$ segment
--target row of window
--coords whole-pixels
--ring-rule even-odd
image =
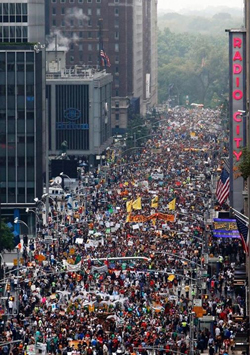
[[[66,14],[70,17],[72,15],[74,15],[75,8],[70,8],[65,11],[65,7],[61,7],[61,15],[65,15]],[[77,15],[80,16],[82,15],[84,17],[85,15],[82,8],[78,8],[77,11]],[[53,7],[52,10],[52,15],[56,15],[58,9],[55,7]],[[87,15],[90,16],[92,15],[92,10],[93,9],[89,8],[87,10]],[[96,11],[96,15],[101,15],[101,8],[97,8]]]
[[[21,42],[27,42],[28,40],[28,30],[27,26],[0,26],[0,42],[16,42],[14,43]]]
[[[64,16],[66,14],[69,18],[72,14],[72,18],[74,16],[76,8],[72,8],[68,9],[67,10],[65,14],[65,9],[66,8],[62,7],[61,8],[60,14]],[[82,8],[77,8],[77,15],[79,18],[82,14],[83,18],[85,15]],[[52,7],[52,15],[54,15],[54,16],[58,14],[57,10],[59,10],[55,7]],[[90,16],[93,14],[91,8],[88,8],[87,11],[87,15]],[[99,16],[101,15],[101,10],[102,9],[98,8],[96,10],[96,15]],[[119,8],[115,8],[114,11],[115,15],[119,15]]]
[[[69,3],[85,3],[83,2],[88,3],[92,3],[96,2],[97,3],[101,3],[101,0],[68,0]],[[58,2],[65,3],[68,1],[64,0],[51,0],[52,3],[56,3]],[[119,3],[119,0],[114,0],[114,3]]]
[[[0,15],[27,15],[27,3],[0,3]]]
[[[52,21],[52,26],[55,27],[83,27],[86,22],[83,21],[85,20],[75,20],[77,19],[66,20],[64,19],[60,20],[53,18]],[[88,27],[93,27],[93,23],[92,19],[88,19],[87,24]],[[119,27],[119,21],[115,21],[114,24],[115,27]],[[97,20],[96,27],[97,29],[99,25],[98,21]],[[97,35],[98,37],[98,32]]]

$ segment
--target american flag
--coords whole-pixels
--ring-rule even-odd
[[[105,52],[104,50],[100,50],[100,53],[102,66],[106,66],[109,67],[111,66],[109,58]]]
[[[242,246],[245,253],[248,254],[249,252],[249,222],[245,221],[244,218],[239,215],[235,213],[235,217],[239,233],[240,233]]]
[[[229,195],[230,187],[229,168],[228,161],[226,161],[224,166],[223,170],[222,170],[220,178],[218,181],[217,185],[216,194],[218,202],[221,204],[226,200]]]

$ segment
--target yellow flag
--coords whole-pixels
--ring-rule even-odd
[[[173,199],[173,200],[169,202],[168,207],[169,210],[175,210],[176,204],[176,198]]]
[[[141,197],[137,198],[132,204],[132,206],[134,210],[141,210],[142,209],[141,204]]]
[[[126,218],[126,223],[130,222],[130,213],[129,213]]]
[[[129,213],[133,210],[132,209],[133,200],[129,200],[131,201],[127,201],[126,204],[127,213]]]
[[[160,197],[156,196],[151,200],[151,208],[158,208],[158,204],[159,198]]]

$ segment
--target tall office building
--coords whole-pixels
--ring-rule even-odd
[[[47,34],[56,35],[57,43],[61,45],[66,45],[68,49],[67,60],[68,65],[82,64],[93,66],[103,64],[99,54],[101,49],[108,56],[111,66],[107,66],[107,71],[113,74],[112,97],[112,127],[122,132],[127,126],[129,107],[139,105],[141,114],[145,114],[148,108],[157,103],[157,0],[46,0],[47,22],[46,28]]]
[[[42,195],[43,181],[43,164],[42,160],[43,154],[42,149],[43,145],[44,109],[45,78],[43,52],[40,45],[45,43],[44,0],[2,0],[0,4],[0,167],[0,194],[2,215],[9,215],[9,219],[16,217],[27,220],[25,216],[25,208],[35,206],[34,198]]]

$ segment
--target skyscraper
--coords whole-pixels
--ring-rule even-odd
[[[112,127],[122,131],[126,128],[129,108],[134,102],[139,100],[141,114],[145,114],[147,109],[157,103],[157,0],[46,0],[46,6],[48,14],[46,18],[48,22],[46,26],[47,34],[53,34],[57,36],[57,43],[68,47],[67,60],[68,65],[82,64],[106,67],[107,71],[113,74],[112,97]],[[105,54],[106,58],[100,56],[100,51]]]
[[[44,112],[45,74],[44,70],[45,64],[43,56],[42,44],[45,44],[44,0],[24,0],[20,1],[2,0],[0,4],[0,167],[0,182],[1,186],[0,193],[2,214],[18,217],[25,216],[25,208],[35,205],[34,198],[42,195],[43,181],[43,148]]]

